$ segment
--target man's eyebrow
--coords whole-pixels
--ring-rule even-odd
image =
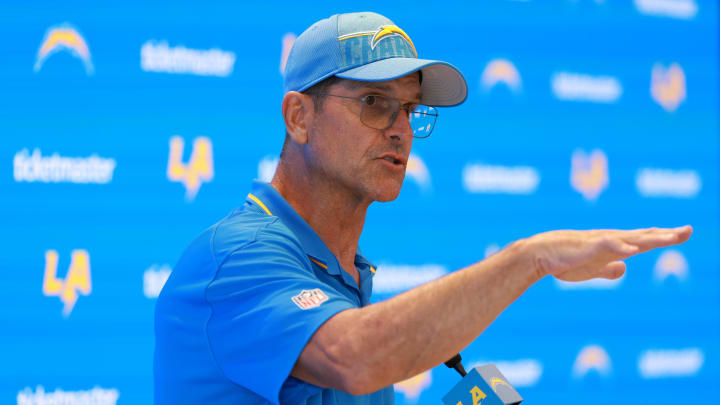
[[[378,83],[371,83],[367,86],[369,87],[384,91],[389,92],[392,90],[390,86],[385,85]]]

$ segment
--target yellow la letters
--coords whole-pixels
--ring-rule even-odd
[[[486,398],[486,394],[476,386],[475,386],[471,389],[470,393],[472,394],[473,404],[474,405],[481,405],[481,399],[485,399]]]
[[[45,264],[43,284],[43,294],[46,296],[59,296],[61,301],[64,303],[63,314],[65,317],[69,316],[78,298],[78,292],[84,295],[90,294],[91,290],[91,281],[89,255],[86,250],[73,250],[71,254],[71,263],[65,279],[57,279],[58,253],[54,250],[48,250],[45,254]]]
[[[212,144],[209,138],[205,137],[199,137],[194,140],[192,152],[189,162],[185,165],[182,161],[184,142],[183,138],[179,136],[173,136],[170,141],[170,151],[167,170],[168,180],[182,182],[186,189],[186,199],[191,202],[196,195],[202,183],[211,181],[214,176]]]
[[[470,390],[470,394],[472,395],[473,405],[482,405],[481,400],[486,398],[487,396],[479,387],[475,386]],[[455,405],[463,405],[461,400]]]

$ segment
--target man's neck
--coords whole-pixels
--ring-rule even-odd
[[[345,271],[358,280],[358,274],[354,265],[354,261],[359,239],[363,229],[366,213],[370,202],[358,200],[344,190],[332,186],[325,182],[311,181],[309,176],[304,176],[299,173],[291,173],[281,164],[271,182],[273,186],[320,237],[338,260]]]

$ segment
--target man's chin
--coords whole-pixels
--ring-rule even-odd
[[[395,200],[399,194],[399,193],[391,197],[386,197],[388,198],[382,197],[375,199],[376,202],[389,202]]]
[[[374,200],[378,202],[387,202],[395,200],[399,195],[402,185],[402,180],[398,183],[390,185],[386,185],[379,190]]]

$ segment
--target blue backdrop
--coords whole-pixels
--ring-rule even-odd
[[[718,161],[718,2],[709,0],[638,0],[619,3],[599,0],[493,1],[467,3],[420,2],[361,6],[388,16],[409,34],[422,58],[447,60],[461,69],[469,82],[469,98],[461,107],[442,109],[433,136],[415,142],[404,188],[396,202],[372,205],[361,243],[364,253],[378,264],[375,300],[383,299],[486,257],[514,240],[551,229],[694,225],[696,232],[687,244],[630,259],[628,273],[620,281],[568,284],[545,278],[509,307],[487,331],[462,352],[466,366],[494,361],[530,404],[720,403],[720,319]],[[243,202],[252,178],[270,178],[283,141],[281,65],[294,37],[315,21],[338,12],[361,11],[332,3],[272,2],[72,3],[11,1],[0,4],[0,32],[5,39],[0,66],[0,192],[0,269],[3,279],[0,345],[0,402],[23,404],[148,404],[152,402],[153,310],[157,293],[186,244],[197,234]],[[398,404],[435,403],[458,381],[458,375],[442,366],[396,385]]]

